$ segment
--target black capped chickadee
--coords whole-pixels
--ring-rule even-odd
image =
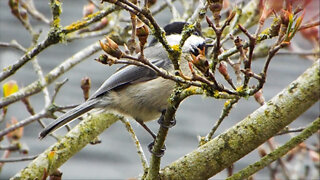
[[[145,126],[144,122],[145,122],[159,118],[166,109],[169,97],[173,90],[175,85],[174,81],[157,76],[157,73],[148,68],[133,65],[129,65],[122,68],[109,77],[95,93],[85,102],[65,113],[54,121],[40,133],[40,138],[43,138],[50,133],[83,114],[93,109],[98,108],[105,110],[112,110],[131,117],[141,124],[155,139],[155,135]],[[204,50],[205,44],[205,39],[201,36],[201,32],[197,29],[186,41],[182,49],[180,67],[183,73],[187,75],[190,74],[190,70],[188,66],[188,58],[191,58],[191,53],[197,56],[200,50]],[[166,51],[158,41],[152,40],[149,46],[144,49],[144,57],[156,66],[170,72],[174,71],[173,65]],[[169,45],[178,45],[181,39],[182,30],[186,23],[182,22],[174,22],[164,27]]]

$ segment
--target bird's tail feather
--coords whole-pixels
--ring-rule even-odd
[[[80,105],[72,109],[61,116],[50,124],[39,134],[39,138],[41,139],[48,135],[50,133],[64,125],[72,120],[85,113],[89,111],[95,107],[94,105],[98,103],[98,101],[94,99],[91,99]]]

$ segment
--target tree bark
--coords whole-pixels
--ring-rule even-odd
[[[318,101],[320,93],[319,72],[319,59],[312,66],[312,67],[308,69],[296,80],[271,100],[224,133],[215,138],[197,149],[174,162],[163,169],[160,175],[161,179],[207,179],[228,167],[241,158],[255,149],[263,143],[292,122],[315,103]]]
[[[296,80],[271,100],[224,133],[215,138],[187,155],[179,159],[163,169],[160,175],[161,179],[207,179],[211,177],[232,164],[256,148],[292,122],[315,103],[318,101],[320,93],[320,86],[319,82],[320,78],[319,65],[319,59]],[[98,135],[120,118],[120,117],[110,114],[98,114],[92,115],[85,119],[58,142],[41,154],[24,169],[10,179],[41,179],[45,173],[49,174],[53,172]]]
[[[13,177],[11,179],[17,180],[20,179],[42,179],[46,175],[50,175],[58,168],[84,147],[93,140],[101,133],[122,117],[117,116],[112,114],[103,113],[101,114],[94,114],[90,115],[64,136],[61,140],[57,142],[42,153],[25,168],[23,169]]]

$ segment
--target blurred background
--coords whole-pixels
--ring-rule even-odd
[[[59,169],[63,172],[63,179],[124,179],[137,176],[142,173],[142,168],[133,143],[130,136],[121,122],[117,122],[100,136],[102,143],[95,145],[88,145]],[[161,162],[163,167],[196,148],[198,144],[197,136],[206,136],[219,116],[225,101],[201,96],[193,96],[184,101],[181,105],[176,115],[177,125],[170,130],[166,141],[167,151]],[[116,70],[117,66],[108,67],[93,60],[103,52],[99,52],[87,59],[59,78],[58,82],[68,78],[69,80],[61,89],[56,100],[56,104],[63,105],[77,104],[83,102],[83,97],[80,82],[85,75],[92,79],[92,93]],[[296,56],[287,55],[285,56],[276,56],[271,63],[267,80],[264,89],[264,97],[269,100],[307,69],[313,62]],[[70,43],[58,44],[50,47],[43,51],[37,58],[45,74],[49,72],[56,66],[80,50],[97,41],[102,37],[82,40],[75,40]],[[0,1],[0,41],[5,43],[15,39],[26,48],[30,46],[31,37],[21,24],[11,13],[6,1]],[[24,135],[22,140],[29,148],[29,155],[39,154],[56,141],[52,137],[48,137],[41,141],[37,138],[41,128],[36,122],[24,127]],[[241,120],[260,106],[253,98],[241,100],[224,121],[216,133],[218,135]],[[82,7],[88,2],[84,0],[65,0],[62,7],[61,24],[64,26],[82,18]],[[11,79],[16,80],[20,87],[26,86],[38,79],[30,62],[1,84]],[[21,57],[22,53],[10,48],[0,48],[0,65],[1,69],[15,62]],[[290,127],[304,127],[318,117],[319,111],[319,104],[317,103],[294,122]],[[20,101],[8,107],[7,121],[13,116],[20,120],[26,119],[29,115],[24,106]],[[0,175],[0,179],[7,179],[17,173],[30,162],[9,163],[5,164]],[[153,139],[135,122],[131,121],[148,159],[150,155],[146,147]],[[234,167],[236,172],[259,159],[258,153],[254,151],[236,163]],[[43,108],[44,104],[43,94],[39,93],[29,98],[37,113]],[[35,4],[38,10],[51,19],[51,13],[48,1],[35,0]],[[166,10],[155,17],[162,27],[169,22],[171,15],[170,10]],[[42,30],[40,41],[45,37],[48,30],[48,25],[37,21],[31,20],[35,30]],[[264,58],[253,62],[254,69],[259,72],[263,66]],[[268,172],[266,169],[256,174],[256,179],[268,179]],[[285,142],[294,134],[275,137],[276,142]],[[312,46],[298,37],[297,41],[301,47],[308,49]],[[159,126],[156,121],[146,124],[156,133]],[[227,171],[223,171],[211,179],[224,179]],[[23,156],[14,152],[11,157],[18,157]],[[53,94],[54,83],[48,87]],[[62,128],[58,133],[65,134],[66,130]],[[1,130],[5,128],[5,122],[0,124]],[[49,123],[52,119],[44,119],[45,124]],[[315,136],[308,141],[317,141]],[[72,126],[80,121],[76,120]]]

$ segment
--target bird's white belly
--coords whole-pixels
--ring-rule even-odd
[[[168,101],[168,99],[171,94],[175,84],[173,81],[164,79],[160,77],[155,79],[130,85],[118,90],[114,91],[110,91],[109,98],[111,98],[113,103],[107,107],[117,111],[122,114],[130,116],[139,121],[148,121],[153,120],[159,118],[162,111],[166,109]]]

